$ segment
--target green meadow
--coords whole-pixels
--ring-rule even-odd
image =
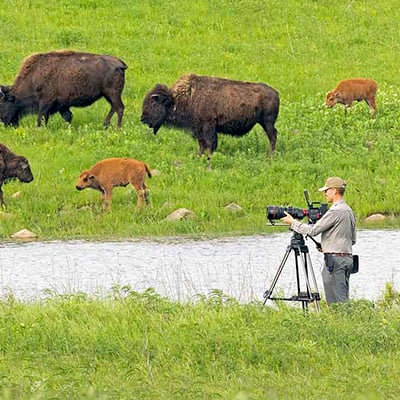
[[[398,387],[400,340],[399,295],[388,292],[388,296],[375,305],[365,300],[322,309],[321,314],[311,313],[306,316],[293,307],[282,305],[277,309],[254,303],[242,305],[216,291],[207,297],[201,297],[188,304],[173,303],[150,291],[140,294],[125,288],[117,288],[109,298],[88,298],[83,295],[51,297],[41,302],[22,304],[12,298],[0,303],[0,398],[10,400],[21,399],[147,399],[225,399],[229,400],[274,399],[353,399],[357,400],[398,399]]]
[[[348,180],[347,199],[357,214],[359,227],[369,226],[363,220],[372,213],[384,213],[387,217],[378,227],[398,227],[400,204],[398,187],[399,165],[399,96],[397,55],[399,51],[397,18],[400,11],[391,2],[349,1],[328,2],[324,1],[249,1],[169,1],[122,1],[111,4],[107,1],[60,1],[51,7],[44,1],[36,0],[10,1],[2,3],[3,42],[0,51],[0,83],[12,84],[24,58],[32,53],[64,48],[117,55],[129,65],[123,97],[126,107],[122,130],[115,130],[115,123],[105,132],[101,126],[110,105],[103,99],[88,108],[72,109],[74,116],[71,126],[67,126],[58,114],[51,117],[47,127],[36,128],[36,116],[24,117],[18,129],[0,127],[1,142],[29,159],[35,178],[34,182],[24,185],[14,181],[4,186],[7,209],[0,226],[0,236],[6,240],[15,231],[25,228],[32,230],[43,240],[62,238],[121,238],[160,235],[227,235],[269,233],[272,229],[266,225],[265,206],[270,205],[306,206],[302,191],[307,188],[313,201],[325,200],[316,190],[327,176],[338,175]],[[241,138],[220,135],[218,150],[212,158],[213,171],[206,171],[206,160],[196,157],[198,145],[189,133],[163,127],[156,136],[140,120],[142,99],[157,82],[172,85],[178,77],[187,72],[268,83],[280,92],[281,108],[276,126],[278,130],[277,152],[272,159],[267,154],[269,143],[261,127],[257,126],[247,135]],[[107,157],[131,157],[145,161],[160,173],[147,181],[151,192],[151,207],[139,213],[135,211],[136,195],[131,189],[115,188],[112,213],[102,212],[99,191],[75,191],[75,184],[80,171]],[[370,77],[378,81],[378,117],[371,119],[366,103],[356,103],[346,116],[341,105],[329,110],[324,104],[325,95],[343,78]],[[196,219],[173,223],[165,221],[165,216],[181,206],[196,213]],[[234,214],[224,209],[231,201],[241,206],[243,211]],[[10,196],[19,190],[22,197],[15,199]]]
[[[267,234],[283,228],[271,228],[266,221],[266,205],[306,206],[302,190],[308,189],[312,201],[324,201],[317,191],[327,176],[339,175],[348,181],[347,200],[356,213],[358,228],[400,228],[399,158],[400,148],[399,24],[400,10],[396,2],[363,0],[211,1],[60,0],[53,3],[43,0],[10,0],[1,2],[0,84],[11,85],[24,58],[35,52],[69,49],[116,55],[128,64],[123,100],[126,107],[121,131],[115,128],[115,116],[108,131],[101,128],[110,105],[103,99],[84,109],[72,109],[75,118],[68,127],[58,114],[51,117],[47,127],[36,128],[36,115],[26,116],[17,129],[0,125],[0,142],[29,159],[35,180],[27,185],[14,181],[2,186],[7,207],[0,214],[0,238],[5,243],[13,232],[26,228],[38,234],[40,240],[85,238],[102,240],[162,236],[213,236]],[[49,292],[45,299],[24,303],[11,294],[0,300],[0,399],[327,399],[383,400],[398,398],[400,340],[399,295],[390,285],[375,304],[364,299],[328,308],[323,301],[321,313],[306,313],[282,303],[270,308],[258,303],[241,304],[217,291],[181,304],[165,299],[150,290],[138,294],[128,287],[116,287],[109,295],[89,296],[81,294],[59,296]],[[206,159],[196,157],[198,143],[186,132],[162,127],[156,137],[140,120],[143,97],[157,82],[170,85],[187,72],[269,84],[280,92],[281,103],[276,154],[268,157],[269,141],[259,125],[241,139],[220,135],[218,151],[212,156],[212,171],[206,170]],[[145,161],[159,172],[146,182],[151,192],[149,208],[135,211],[136,195],[131,188],[115,188],[111,212],[102,210],[100,192],[74,189],[80,171],[107,157],[130,157]],[[378,82],[378,117],[371,119],[366,103],[354,104],[346,116],[341,105],[329,110],[324,103],[325,95],[341,80],[356,77],[372,78]],[[192,210],[197,217],[175,222],[165,220],[171,211],[183,207]],[[368,225],[364,218],[377,212],[386,215],[385,221]],[[233,214],[224,208],[233,201],[243,209]]]

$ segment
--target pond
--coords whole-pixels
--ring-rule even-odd
[[[292,234],[288,231],[276,234],[201,240],[173,238],[116,242],[68,241],[9,243],[0,245],[0,294],[4,296],[11,292],[15,297],[25,300],[45,298],[47,291],[57,294],[69,294],[83,292],[89,294],[108,294],[114,285],[127,285],[140,293],[151,287],[160,295],[179,301],[185,301],[199,294],[206,295],[216,289],[243,302],[262,300],[264,292],[269,288],[290,243]],[[360,256],[360,272],[350,276],[350,298],[376,300],[381,296],[387,282],[393,283],[396,290],[400,290],[400,245],[400,231],[386,230],[362,230],[357,232],[358,241],[353,251]],[[292,251],[279,277],[275,290],[286,292],[296,292],[295,258]],[[306,240],[319,290],[323,297],[323,290],[320,271],[324,259],[311,240]]]

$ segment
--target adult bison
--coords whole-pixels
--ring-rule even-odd
[[[117,127],[121,126],[124,109],[124,105],[121,99],[121,94],[124,86],[126,65],[123,61],[113,56],[63,50],[44,53],[33,54],[25,59],[12,86],[0,86],[0,119],[6,125],[18,126],[21,116],[32,113],[38,113],[37,126],[41,125],[43,118],[47,124],[50,115],[59,112],[64,120],[70,123],[72,119],[71,107],[83,107],[88,106],[103,97],[110,103],[111,108],[104,121],[105,128],[109,125],[112,116],[116,111],[118,116]]]
[[[153,129],[155,135],[162,125],[186,129],[190,131],[199,144],[198,154],[202,155],[207,149],[208,166],[210,163],[211,155],[217,147],[217,134],[221,133],[236,136],[241,136],[247,133],[258,123],[262,126],[270,141],[270,152],[274,152],[277,136],[277,131],[274,125],[279,113],[279,95],[277,91],[264,83],[252,83],[212,77],[189,74],[182,76],[170,89],[166,85],[158,84],[145,96],[143,103],[141,121]]]
[[[19,155],[14,154],[8,147],[3,144],[0,144],[0,205],[3,206],[5,205],[3,197],[2,185],[13,179],[17,179],[22,182],[27,183],[31,182],[34,179],[30,167],[28,160],[24,157]]]
[[[373,79],[358,78],[353,79],[341,80],[336,87],[326,95],[326,105],[330,108],[339,103],[345,105],[345,113],[347,113],[347,109],[351,106],[354,101],[365,101],[369,106],[371,115],[375,115],[377,111],[376,103],[377,83]]]

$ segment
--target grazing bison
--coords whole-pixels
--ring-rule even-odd
[[[263,83],[252,83],[191,74],[182,76],[171,88],[158,83],[145,97],[143,103],[141,121],[153,129],[155,135],[162,125],[186,129],[190,131],[199,144],[198,154],[202,155],[206,149],[209,163],[213,152],[217,147],[217,134],[221,133],[236,136],[241,136],[247,133],[258,123],[262,126],[270,141],[270,153],[274,152],[277,136],[277,131],[274,125],[279,113],[279,95],[276,90]]]
[[[98,162],[88,170],[82,171],[78,179],[76,186],[76,190],[82,190],[86,188],[91,188],[101,192],[103,201],[108,209],[111,205],[111,201],[113,188],[120,186],[126,187],[130,183],[134,188],[138,197],[137,208],[140,208],[144,202],[148,205],[148,191],[145,184],[145,180],[146,176],[152,177],[150,167],[144,162],[127,158],[109,158]]]
[[[24,157],[19,155],[14,154],[11,150],[4,145],[0,143],[0,205],[5,206],[4,202],[3,197],[2,185],[13,179],[17,179],[22,182],[27,183],[31,182],[34,179],[30,167],[28,160]]]
[[[372,115],[375,115],[377,110],[375,99],[377,90],[377,84],[374,80],[370,79],[358,78],[360,79],[349,79],[340,81],[335,89],[328,93],[326,97],[326,104],[328,107],[332,107],[338,103],[345,105],[345,113],[347,113],[347,109],[351,106],[354,101],[361,101],[365,100],[369,107]]]
[[[72,119],[71,107],[83,107],[88,106],[103,97],[110,103],[111,109],[104,120],[104,127],[108,126],[114,113],[118,114],[117,127],[121,126],[124,108],[121,98],[121,94],[124,87],[126,64],[117,57],[65,50],[34,54],[25,59],[12,86],[0,86],[0,119],[6,125],[18,126],[21,116],[32,113],[38,113],[37,126],[41,125],[43,118],[46,124],[50,115],[58,112],[66,122],[70,123]]]

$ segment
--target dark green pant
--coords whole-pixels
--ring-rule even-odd
[[[326,264],[323,270],[322,274],[324,289],[327,303],[329,304],[337,302],[344,302],[349,300],[349,278],[353,263],[353,258],[346,256],[342,257],[330,256],[329,265],[331,272],[328,269]]]

